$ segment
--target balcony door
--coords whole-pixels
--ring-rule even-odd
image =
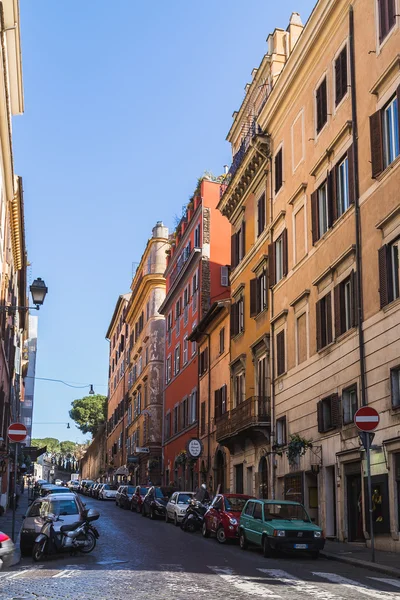
[[[256,384],[257,396],[260,398],[266,398],[268,395],[268,365],[267,356],[265,355],[258,359],[257,364],[257,380]]]

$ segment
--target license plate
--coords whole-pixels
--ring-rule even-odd
[[[306,544],[295,544],[294,547],[296,549],[307,549],[308,547],[308,545]]]

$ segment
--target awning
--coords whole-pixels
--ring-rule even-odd
[[[129,474],[129,472],[126,466],[121,466],[115,471],[114,475],[116,476],[120,475],[124,476],[128,476]]]

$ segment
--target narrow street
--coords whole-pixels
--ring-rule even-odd
[[[340,600],[373,598],[383,600],[400,600],[400,580],[338,562],[321,559],[316,561],[306,556],[296,558],[285,556],[274,559],[264,559],[261,553],[255,550],[241,551],[238,545],[219,545],[215,539],[205,539],[199,534],[190,535],[163,521],[152,521],[137,514],[117,508],[114,503],[88,500],[86,505],[100,509],[101,517],[96,523],[100,532],[100,538],[94,552],[88,556],[71,557],[67,555],[36,564],[29,558],[24,558],[19,565],[7,571],[0,571],[0,600],[43,599],[125,600],[131,598],[142,600],[158,598],[180,600],[207,598],[241,600],[252,598],[303,600],[310,598],[318,600]]]

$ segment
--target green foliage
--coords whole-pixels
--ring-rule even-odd
[[[31,442],[31,446],[41,448],[45,446],[47,447],[47,452],[52,453],[56,453],[60,452],[60,443],[58,439],[49,437],[45,437],[47,438],[39,439],[32,439]]]
[[[60,443],[60,450],[61,454],[66,455],[74,455],[77,445],[75,442],[69,441],[63,441],[61,442]]]
[[[312,440],[308,440],[302,437],[298,434],[291,434],[289,442],[287,448],[286,454],[291,465],[296,464],[297,458],[306,454],[307,449],[312,448]]]
[[[106,421],[107,415],[107,397],[100,395],[90,395],[82,398],[74,400],[72,403],[72,408],[69,413],[71,419],[74,420],[81,432],[85,434],[90,433],[95,436],[100,426]]]

